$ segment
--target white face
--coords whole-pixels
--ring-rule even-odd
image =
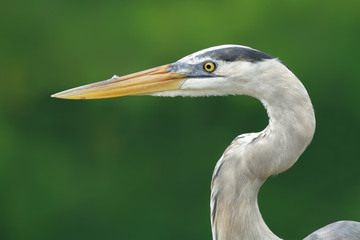
[[[212,96],[229,95],[250,94],[243,87],[250,81],[256,80],[256,76],[259,72],[259,68],[260,62],[252,62],[245,59],[230,61],[219,60],[219,58],[216,58],[217,50],[223,50],[229,48],[240,48],[256,52],[256,50],[247,47],[235,45],[224,45],[222,46],[214,47],[199,51],[183,58],[172,64],[169,69],[171,72],[183,74],[188,76],[178,90],[153,93],[150,95],[161,96]],[[214,66],[214,68],[208,66],[208,64]],[[274,60],[266,60],[263,62],[270,61]],[[275,58],[274,61],[279,62]]]
[[[235,62],[227,62],[219,60],[215,61],[209,58],[205,58],[201,59],[198,59],[201,66],[208,62],[216,63],[216,69],[211,73],[214,75],[207,77],[199,77],[189,78],[185,80],[183,84],[180,88],[183,91],[188,89],[191,96],[195,96],[234,95],[239,94],[239,89],[238,89],[240,80],[244,78],[247,74],[252,72],[252,63],[239,61]]]

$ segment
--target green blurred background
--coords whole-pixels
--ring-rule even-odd
[[[331,222],[342,219],[360,220],[360,81],[359,77],[360,35],[360,0],[330,1],[295,0],[265,1],[114,1],[94,1],[2,0],[0,10],[0,72],[1,76],[0,113],[0,239],[180,239],[211,239],[209,212],[210,182],[213,168],[226,147],[238,134],[262,130],[267,124],[267,115],[259,101],[248,97],[178,98],[129,97],[92,101],[70,101],[49,98],[53,93],[84,84],[109,78],[114,74],[121,75],[172,62],[195,51],[211,46],[230,43],[248,45],[278,57],[287,64],[303,82],[312,98],[317,118],[317,129],[313,142],[293,168],[278,176],[270,178],[259,192],[260,209],[267,224],[279,236],[286,239],[298,239]]]

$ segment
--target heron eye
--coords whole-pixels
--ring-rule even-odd
[[[205,62],[203,66],[204,70],[208,72],[212,72],[214,71],[216,67],[215,63],[211,62]]]

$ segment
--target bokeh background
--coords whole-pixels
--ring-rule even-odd
[[[121,75],[172,62],[195,51],[211,46],[230,43],[248,45],[278,57],[289,66],[303,82],[312,98],[317,118],[317,130],[313,142],[293,168],[268,180],[259,193],[259,205],[265,221],[276,234],[285,239],[301,239],[313,231],[331,222],[342,219],[360,220],[360,81],[359,77],[360,35],[360,0],[330,1],[294,0],[264,1],[185,1],[108,1],[2,0],[0,10],[0,79],[1,83],[0,106],[0,239],[167,239],[211,239],[209,211],[210,180],[214,166],[226,147],[238,134],[263,130],[267,123],[267,115],[259,101],[245,96],[204,98],[156,98],[144,96],[91,101],[69,101],[50,98],[53,93],[84,84],[109,78],[114,74]]]

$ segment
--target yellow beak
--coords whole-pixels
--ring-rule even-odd
[[[186,75],[179,74],[168,71],[169,64],[127,75],[121,77],[115,76],[110,79],[78,87],[57,93],[50,97],[69,99],[93,99],[108,98],[131,95],[141,95],[151,93],[174,90],[179,89],[183,82]]]

